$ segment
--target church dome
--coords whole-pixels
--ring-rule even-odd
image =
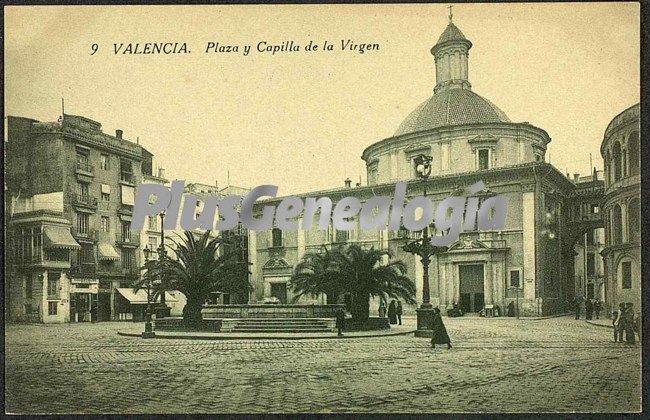
[[[468,89],[445,89],[437,92],[430,98],[415,109],[401,124],[395,134],[396,136],[423,131],[445,126],[487,123],[506,123],[511,122],[504,112],[488,100]]]

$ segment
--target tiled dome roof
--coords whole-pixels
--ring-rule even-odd
[[[438,39],[437,44],[440,44],[445,42],[452,41],[461,40],[468,41],[462,32],[451,22],[450,22],[444,31]]]
[[[441,90],[419,106],[403,121],[396,132],[395,136],[428,130],[445,126],[485,123],[511,122],[504,112],[491,102],[468,89],[458,89]]]

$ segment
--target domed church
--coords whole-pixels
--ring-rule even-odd
[[[528,162],[543,162],[547,144],[551,141],[548,134],[543,130],[526,123],[513,123],[501,109],[491,102],[474,92],[469,81],[468,60],[472,44],[451,21],[431,50],[435,60],[436,82],[432,96],[421,104],[402,122],[393,136],[369,146],[362,154],[367,166],[368,183],[372,185],[391,181],[413,179],[412,158],[425,151],[433,157],[432,176],[472,171],[500,168]]]
[[[354,196],[363,202],[374,196],[393,196],[396,181],[408,181],[406,197],[426,195],[436,206],[445,198],[482,180],[487,187],[477,195],[482,200],[493,195],[504,195],[508,201],[508,212],[504,229],[496,231],[465,231],[447,251],[433,257],[428,267],[429,287],[423,284],[424,270],[420,257],[404,251],[402,247],[418,238],[419,233],[406,230],[360,230],[358,222],[354,231],[318,230],[316,224],[311,230],[283,231],[278,229],[249,233],[251,280],[255,287],[252,302],[274,296],[283,302],[291,302],[293,297],[289,282],[294,268],[305,253],[355,243],[361,246],[390,250],[393,258],[405,262],[409,276],[415,283],[417,305],[404,305],[405,314],[412,315],[424,301],[443,311],[457,305],[464,313],[497,312],[503,315],[516,307],[522,316],[536,316],[565,312],[575,296],[573,246],[583,227],[575,229],[567,223],[567,203],[572,201],[577,189],[577,185],[544,160],[546,149],[551,139],[546,131],[525,122],[512,122],[499,107],[473,91],[469,76],[469,52],[473,45],[450,19],[448,25],[431,49],[435,61],[436,83],[433,94],[408,115],[391,137],[380,140],[365,149],[362,156],[367,168],[367,185],[352,186],[348,179],[344,187],[301,194],[302,198],[328,196],[334,203],[347,196]],[[423,155],[431,158],[431,174],[425,179],[418,177],[414,158]],[[326,303],[324,295],[315,300],[302,296],[297,302]],[[377,316],[379,301],[371,303],[371,316]],[[282,197],[265,201],[257,206],[278,204]],[[597,207],[581,206],[580,211],[584,208],[597,213]]]

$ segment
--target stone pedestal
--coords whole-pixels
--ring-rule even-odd
[[[435,312],[433,308],[423,307],[416,309],[417,317],[417,330],[415,334],[416,337],[422,337],[431,338],[432,334],[431,330],[429,328],[433,319]]]

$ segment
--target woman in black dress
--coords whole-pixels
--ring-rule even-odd
[[[434,349],[436,344],[447,344],[447,348],[450,349],[452,348],[451,341],[447,332],[446,328],[443,323],[440,311],[438,308],[434,308],[434,314],[431,327],[432,333],[431,345]]]
[[[388,309],[388,313],[389,323],[392,324],[397,324],[396,301],[392,300],[389,305]]]

